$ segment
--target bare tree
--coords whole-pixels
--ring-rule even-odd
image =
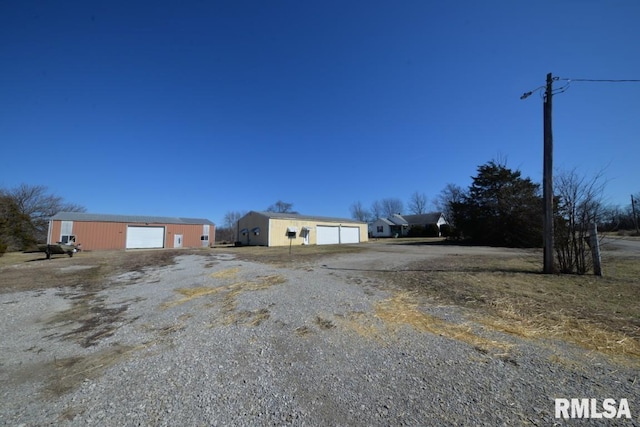
[[[48,225],[48,219],[59,212],[86,212],[84,207],[73,203],[65,202],[63,198],[49,193],[46,186],[21,184],[20,186],[1,192],[6,196],[13,200],[20,213],[29,217],[33,226],[35,235],[34,236],[37,241],[46,241]]]
[[[358,201],[351,205],[350,209],[352,218],[364,222],[368,222],[371,216],[370,212],[363,207],[361,202]]]
[[[284,202],[280,200],[277,201],[277,202],[272,205],[269,206],[266,210],[267,212],[282,213],[291,213],[296,214],[298,213],[292,210],[293,204],[291,203]]]
[[[374,221],[383,216],[384,212],[383,207],[380,201],[377,200],[372,203],[370,210],[371,217]]]
[[[411,196],[409,202],[409,209],[414,215],[419,215],[427,213],[427,198],[425,194],[415,191]]]
[[[243,216],[244,216],[244,213],[239,211],[228,211],[225,215],[223,219],[223,226],[226,228],[233,228],[235,227],[238,220]]]
[[[590,224],[600,222],[605,212],[602,202],[604,187],[602,180],[602,173],[598,173],[592,178],[581,177],[575,169],[568,172],[556,173],[554,194],[558,201],[557,213],[555,223],[555,250],[559,268],[564,273],[571,273],[584,274],[592,268],[591,251],[588,242]]]
[[[400,199],[394,198],[386,198],[381,201],[382,208],[383,210],[383,214],[389,217],[395,214],[400,214],[404,211],[403,203]]]
[[[441,191],[436,198],[433,203],[437,210],[443,213],[448,222],[452,223],[453,217],[451,207],[453,203],[460,203],[464,200],[465,191],[463,188],[455,184],[449,183]]]
[[[238,220],[246,213],[237,211],[229,211],[224,215],[222,227],[216,227],[216,242],[233,242],[238,240],[237,233],[237,229],[236,225]]]

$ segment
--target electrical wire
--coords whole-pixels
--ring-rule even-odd
[[[581,79],[563,78],[555,76],[557,77],[552,77],[552,81],[565,81],[568,83],[563,86],[559,88],[553,90],[552,95],[560,94],[566,91],[569,87],[572,82],[595,82],[618,83],[626,83],[631,82],[640,83],[640,79]],[[540,91],[539,94],[543,100],[546,94],[542,89],[546,89],[546,85],[545,85],[524,93],[519,99],[525,99],[530,96],[534,93]]]
[[[565,78],[561,78],[557,77],[559,78],[554,78],[554,79],[566,81],[591,82],[611,82],[615,83],[630,82],[640,82],[640,79],[577,79]]]

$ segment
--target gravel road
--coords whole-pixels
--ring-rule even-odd
[[[476,334],[503,345],[486,350],[442,334],[424,331],[380,316],[380,308],[398,292],[385,284],[384,271],[459,248],[377,248],[366,252],[332,257],[285,267],[249,262],[215,249],[209,256],[181,255],[175,265],[111,277],[104,289],[88,293],[78,288],[0,294],[0,424],[12,426],[53,425],[147,426],[274,425],[344,426],[399,425],[418,426],[577,425],[574,420],[555,419],[554,398],[628,399],[632,418],[580,420],[579,425],[640,425],[639,373],[634,368],[559,342],[529,340],[485,330],[469,322],[462,308],[422,304],[418,310],[449,323],[465,325]],[[98,314],[91,325],[72,315],[79,309]],[[501,250],[482,248],[486,255]]]

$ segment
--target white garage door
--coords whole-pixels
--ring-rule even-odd
[[[360,235],[359,237],[360,227],[346,227],[342,226],[340,230],[341,234],[340,238],[340,242],[344,244],[347,243],[360,243]]]
[[[359,227],[317,226],[317,244],[320,245],[324,244],[355,243],[360,243],[360,231]]]
[[[164,227],[129,226],[127,227],[126,246],[127,249],[140,248],[164,248]]]
[[[317,232],[317,245],[330,244],[337,244],[340,242],[339,227],[335,226],[322,226],[318,225],[316,228]]]

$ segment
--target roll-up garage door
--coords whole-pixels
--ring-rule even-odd
[[[164,237],[165,227],[134,226],[127,226],[126,247],[127,249],[140,248],[164,248]]]
[[[338,244],[340,241],[339,226],[322,226],[318,225],[316,228],[317,236],[316,243],[317,245],[330,244]]]
[[[344,226],[340,228],[340,243],[344,244],[351,243],[360,243],[360,235],[359,237],[360,227],[348,227]]]

